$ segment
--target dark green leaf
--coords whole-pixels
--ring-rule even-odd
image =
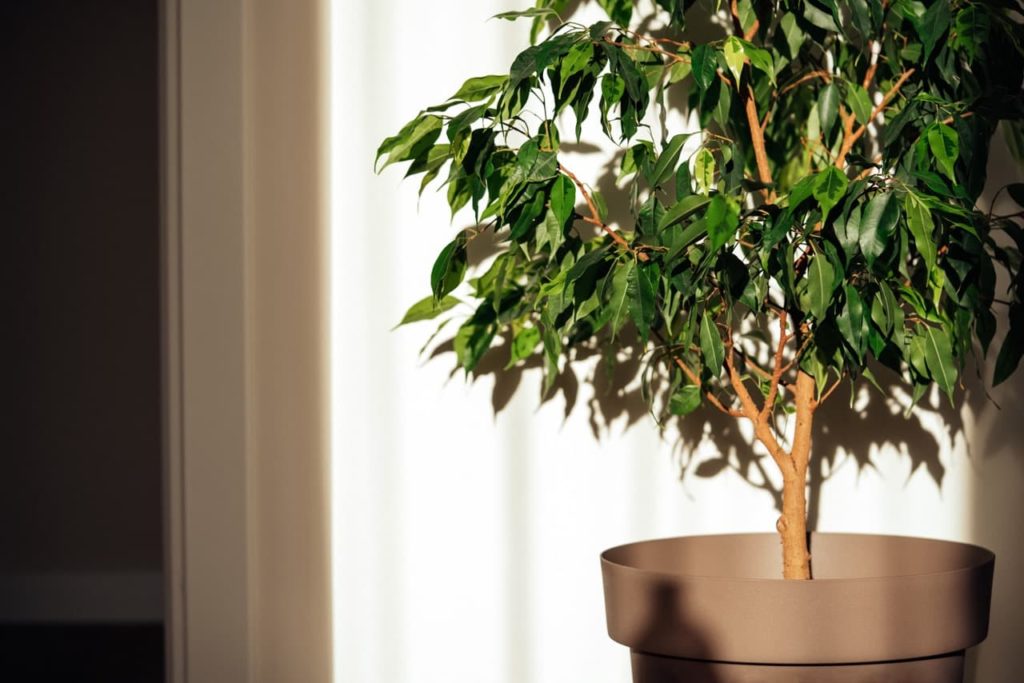
[[[436,259],[431,272],[431,286],[435,299],[441,300],[461,283],[467,268],[466,238],[463,232],[445,247]]]
[[[923,43],[922,61],[927,62],[940,38],[944,35],[949,26],[951,17],[950,12],[950,3],[946,0],[934,0],[917,23],[917,31]]]
[[[681,387],[671,396],[670,403],[670,410],[673,415],[680,416],[690,414],[700,407],[702,399],[700,390],[696,385],[688,384]]]
[[[933,238],[934,224],[931,214],[927,206],[913,193],[908,193],[905,198],[904,203],[909,228],[918,251],[922,256],[929,271],[935,268],[937,259],[937,246]]]
[[[1000,384],[1008,378],[1017,368],[1024,352],[1024,305],[1017,303],[1010,307],[1009,316],[1009,330],[997,357],[993,379],[993,386]]]
[[[900,215],[900,208],[892,193],[884,192],[875,195],[864,207],[858,226],[858,240],[861,251],[870,267],[883,252],[889,241]]]
[[[830,137],[831,131],[837,119],[839,100],[839,91],[837,87],[834,83],[830,83],[821,90],[818,100],[818,112],[821,131],[826,140]]]
[[[633,272],[636,267],[636,262],[630,259],[616,266],[611,277],[611,291],[607,306],[610,312],[610,318],[613,335],[616,335],[628,318],[630,301],[636,297],[635,290],[637,286],[637,282]]]
[[[717,66],[717,53],[714,47],[706,44],[702,44],[695,47],[691,54],[691,71],[693,75],[695,84],[701,92],[706,91],[710,86],[716,76]]]
[[[720,376],[724,364],[725,354],[724,345],[715,323],[706,311],[702,316],[700,328],[700,344],[704,361],[704,367],[712,377]]]
[[[808,292],[810,303],[810,312],[818,320],[824,319],[826,311],[831,301],[831,297],[835,287],[835,270],[832,265],[824,255],[819,253],[812,260],[808,272]]]
[[[926,327],[923,334],[925,362],[931,377],[947,395],[951,398],[956,383],[957,371],[954,361],[951,343],[948,335],[945,330],[935,327]]]
[[[955,183],[959,181],[955,177],[954,165],[959,155],[959,140],[955,130],[950,126],[940,124],[929,129],[927,136],[929,147],[941,171]]]
[[[559,175],[551,189],[550,200],[551,208],[560,225],[564,225],[572,215],[574,211],[576,198],[576,188],[574,182],[565,175]]]

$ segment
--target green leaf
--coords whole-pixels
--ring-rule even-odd
[[[439,136],[443,123],[441,118],[433,115],[423,115],[410,122],[397,134],[384,140],[377,151],[376,161],[379,171],[394,163],[415,159],[423,152],[429,151]],[[387,155],[384,165],[379,166],[380,158]]]
[[[871,113],[873,109],[870,97],[866,90],[858,84],[849,82],[846,100],[847,104],[860,124],[865,125],[870,121]]]
[[[863,301],[855,287],[849,284],[844,287],[846,302],[844,308],[836,320],[836,325],[845,342],[854,350],[860,359],[863,355],[865,346],[867,329]]]
[[[502,89],[509,79],[507,75],[502,74],[500,75],[491,75],[471,78],[466,81],[458,91],[450,99],[471,102],[481,101],[489,98]]]
[[[672,137],[666,145],[662,153],[659,157],[650,175],[649,181],[652,187],[656,187],[661,185],[673,176],[683,147],[690,134],[679,134]]]
[[[888,192],[883,192],[876,195],[864,206],[858,228],[858,240],[861,251],[868,265],[872,266],[877,258],[883,253],[889,241],[900,215],[899,205],[892,194]]]
[[[818,101],[818,112],[821,131],[827,141],[837,118],[839,99],[839,91],[837,87],[834,83],[830,83],[821,89]]]
[[[633,0],[598,0],[598,4],[606,11],[610,19],[621,26],[626,27],[628,26],[632,17],[633,7]]]
[[[806,40],[806,36],[799,27],[795,15],[787,11],[782,17],[779,24],[783,32],[788,50],[788,56],[791,61],[795,59]]]
[[[688,384],[679,388],[670,398],[670,410],[673,415],[680,416],[690,414],[699,408],[701,404],[702,398],[700,389],[696,385]]]
[[[742,70],[746,60],[744,48],[742,41],[738,38],[734,36],[730,36],[724,41],[723,50],[726,63],[730,71],[734,77],[734,85],[739,90]]]
[[[827,216],[829,212],[842,198],[848,185],[848,179],[840,170],[830,165],[827,169],[817,174],[814,186],[813,195],[821,208],[823,219]]]
[[[704,367],[714,378],[721,374],[724,363],[725,353],[723,342],[715,324],[709,314],[705,311],[702,316],[700,328],[700,344],[704,360]]]
[[[510,360],[504,369],[509,369],[517,363],[527,358],[532,355],[537,346],[541,341],[541,331],[536,327],[523,327],[515,336],[512,342],[510,352]]]
[[[944,329],[933,327],[926,327],[923,336],[925,361],[931,377],[947,395],[951,399],[956,384],[957,370],[954,363],[952,347],[949,336]]]
[[[716,162],[712,153],[706,148],[702,148],[695,154],[694,165],[694,175],[699,191],[704,194],[707,195],[714,186],[714,178],[716,167]]]
[[[768,76],[770,82],[775,86],[775,72],[774,61],[770,52],[764,49],[755,47],[744,40],[744,54],[750,62],[752,67],[762,72]]]
[[[1010,307],[1009,316],[1009,330],[997,357],[993,378],[993,386],[1000,384],[1008,378],[1017,368],[1024,352],[1024,305],[1017,303]]]
[[[934,240],[934,223],[929,209],[915,194],[908,192],[904,200],[904,206],[907,216],[908,226],[913,237],[915,245],[922,256],[929,271],[935,268],[937,260],[937,246]]]
[[[946,0],[934,0],[916,24],[917,31],[922,41],[923,50],[921,58],[922,62],[927,62],[937,43],[949,27],[951,18],[950,9],[951,3]]]
[[[654,321],[656,314],[656,298],[658,283],[658,272],[656,266],[647,266],[633,268],[629,277],[633,280],[628,288],[632,298],[630,305],[630,311],[642,341],[646,344],[650,328]]]
[[[457,305],[460,301],[456,298],[451,296],[446,296],[439,301],[432,295],[417,302],[410,307],[400,322],[393,329],[410,323],[433,319]]]
[[[550,200],[551,209],[560,225],[564,225],[572,215],[574,211],[576,198],[576,187],[573,181],[565,175],[559,175],[551,189]]]
[[[618,265],[613,271],[611,279],[611,291],[608,303],[613,336],[617,334],[628,318],[629,308],[629,302],[636,296],[630,289],[635,289],[637,285],[633,272],[636,266],[636,262],[630,259],[623,264]]]
[[[710,197],[703,195],[689,195],[684,197],[674,205],[667,210],[659,222],[657,229],[659,232],[679,221],[703,207],[711,201]]]
[[[691,53],[691,71],[693,75],[695,84],[700,92],[706,91],[710,86],[716,76],[717,66],[717,55],[714,47],[707,44],[702,44],[695,47]]]
[[[462,233],[446,246],[445,246],[435,261],[431,273],[431,286],[435,299],[441,300],[461,283],[467,268],[466,236]]]
[[[711,200],[705,215],[706,227],[710,240],[710,251],[715,252],[727,243],[735,234],[738,224],[738,207],[721,194],[716,194]]]
[[[927,137],[930,150],[943,173],[955,183],[957,182],[954,169],[954,165],[959,155],[959,140],[955,130],[951,126],[940,124],[930,128]]]
[[[816,320],[823,320],[831,299],[836,284],[835,279],[835,269],[824,254],[819,253],[812,260],[808,272],[808,291],[810,306],[810,311]]]

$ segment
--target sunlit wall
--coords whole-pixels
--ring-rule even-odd
[[[582,378],[567,416],[567,391],[539,406],[539,369],[510,376],[488,373],[471,383],[452,371],[453,355],[418,355],[434,326],[424,323],[391,331],[409,305],[429,293],[429,271],[434,255],[470,217],[450,218],[443,196],[430,191],[417,201],[418,181],[402,182],[398,168],[372,175],[375,146],[424,107],[444,99],[469,76],[503,72],[526,40],[527,26],[487,18],[526,3],[509,0],[392,0],[375,3],[333,0],[331,57],[333,524],[335,680],[341,683],[565,683],[621,683],[628,680],[628,655],[605,634],[598,554],[605,548],[628,541],[667,535],[774,529],[773,498],[729,468],[710,478],[694,476],[695,466],[708,457],[748,448],[747,430],[716,418],[687,427],[695,447],[683,453],[658,437],[636,394],[597,397]],[[977,389],[956,409],[933,396],[907,421],[899,401],[866,394],[838,394],[820,415],[817,454],[832,461],[819,482],[818,529],[908,534],[985,543],[999,554],[992,636],[976,661],[978,682],[1014,681],[1009,672],[1024,670],[1021,582],[1024,566],[1011,521],[1021,517],[1024,465],[1016,446],[1021,435],[1020,382],[992,395],[1005,407],[1000,413]],[[581,150],[572,167],[585,180],[596,180],[607,153]]]

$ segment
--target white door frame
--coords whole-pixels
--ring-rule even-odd
[[[164,356],[168,680],[174,683],[237,681],[328,681],[330,676],[327,311],[326,108],[325,9],[321,0],[162,0]]]

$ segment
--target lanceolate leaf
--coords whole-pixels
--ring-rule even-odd
[[[672,396],[670,400],[670,410],[672,414],[679,416],[690,414],[700,407],[702,399],[699,387],[691,384],[687,384],[679,388]]]
[[[874,196],[863,208],[858,227],[858,240],[861,252],[869,266],[883,253],[889,241],[900,215],[900,208],[892,193],[883,192]]]
[[[848,179],[842,172],[833,166],[829,166],[826,170],[818,174],[817,179],[814,185],[813,195],[821,207],[822,215],[826,216],[829,212],[840,200],[844,194],[848,185]]]
[[[933,238],[934,225],[930,211],[917,196],[912,193],[908,193],[904,201],[907,215],[908,225],[918,251],[922,256],[929,271],[935,268],[937,257],[937,247]]]
[[[617,334],[628,318],[630,301],[636,298],[637,281],[634,274],[636,263],[632,260],[628,260],[618,265],[613,272],[611,280],[611,291],[607,306],[609,311],[613,335]]]
[[[744,48],[740,39],[730,35],[726,40],[723,47],[723,51],[726,62],[734,79],[734,86],[739,90],[742,70],[746,60]]]
[[[808,291],[812,315],[818,320],[824,319],[826,310],[829,305],[835,286],[835,270],[823,254],[818,254],[812,260],[808,272]]]
[[[931,377],[947,395],[951,398],[956,383],[957,371],[953,356],[952,346],[948,335],[943,329],[929,326],[923,331],[925,361]]]
[[[466,239],[463,233],[445,247],[436,259],[431,272],[431,286],[435,299],[441,300],[461,283],[467,269]]]
[[[705,148],[701,148],[695,155],[694,164],[694,175],[699,191],[707,195],[714,186],[714,178],[716,167],[715,159],[712,153]]]
[[[923,44],[922,61],[928,61],[936,45],[949,26],[950,22],[950,7],[951,3],[944,0],[936,0],[931,4],[917,23],[918,32]]]
[[[993,385],[998,385],[1007,379],[1016,369],[1024,352],[1024,305],[1017,303],[1010,307],[1009,318],[1009,330],[997,357],[993,378]]]
[[[956,182],[956,178],[954,170],[954,165],[959,155],[959,141],[956,132],[951,126],[940,124],[931,128],[928,133],[928,143],[939,167],[947,177]]]
[[[699,45],[691,52],[691,70],[695,83],[700,91],[707,90],[715,77],[716,71],[717,56],[714,47],[707,45]]]
[[[458,91],[449,99],[458,100],[464,100],[470,102],[480,101],[488,98],[495,94],[504,86],[508,79],[508,75],[496,75],[477,77],[468,79]]]
[[[560,175],[552,187],[550,198],[551,208],[559,223],[563,225],[568,221],[569,217],[573,214],[576,200],[576,187],[572,180],[564,175]]]
[[[837,87],[834,83],[828,83],[821,91],[818,101],[818,111],[821,130],[827,140],[837,119],[839,99],[839,91]]]
[[[396,328],[410,323],[433,319],[456,306],[460,302],[457,298],[450,296],[446,296],[439,301],[433,296],[429,296],[422,299],[410,307],[402,319],[395,327]]]
[[[723,342],[716,326],[710,315],[706,311],[701,318],[700,333],[700,344],[704,361],[704,367],[713,378],[721,374],[724,363],[725,353]]]

